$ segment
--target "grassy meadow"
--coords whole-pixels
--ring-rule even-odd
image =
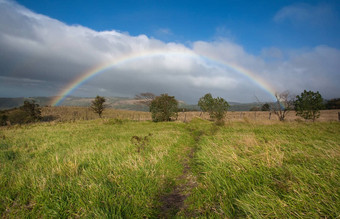
[[[224,217],[231,218],[238,217],[301,218],[338,218],[340,214],[340,123],[277,123],[271,124],[237,123],[230,123],[221,128],[213,135],[206,134],[199,143],[197,152],[195,156],[195,173],[198,177],[198,185],[187,200],[190,205],[190,210],[198,215]],[[204,132],[209,133],[209,129]]]
[[[340,122],[308,122],[298,121],[290,122],[243,120],[228,120],[224,126],[215,126],[212,122],[198,118],[185,123],[180,121],[164,123],[154,123],[140,119],[144,114],[128,119],[113,119],[73,120],[61,122],[48,122],[25,125],[17,125],[0,128],[0,215],[4,218],[39,218],[43,217],[64,218],[72,217],[129,218],[209,217],[220,218],[250,217],[287,218],[340,218]]]

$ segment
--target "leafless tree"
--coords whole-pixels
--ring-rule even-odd
[[[139,103],[143,105],[145,105],[149,107],[150,107],[152,100],[154,100],[156,96],[156,95],[150,92],[145,92],[147,93],[142,93],[135,95],[135,99],[139,100]]]
[[[275,94],[276,100],[276,102],[271,106],[272,110],[278,117],[280,121],[284,121],[286,117],[286,116],[289,112],[291,110],[294,108],[294,100],[293,96],[288,92],[290,91],[283,91],[285,92]]]

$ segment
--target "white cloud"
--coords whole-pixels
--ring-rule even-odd
[[[261,51],[261,57],[265,58],[266,60],[266,58],[273,59],[282,59],[283,57],[283,53],[279,48],[271,47],[269,48],[263,48]]]
[[[326,46],[320,46],[307,50],[298,50],[291,52],[283,51],[277,48],[264,48],[262,54],[258,56],[247,53],[242,46],[225,39],[221,39],[211,42],[200,41],[194,42],[189,47],[178,43],[168,43],[142,35],[134,36],[114,30],[98,32],[82,26],[71,26],[45,16],[37,14],[13,2],[0,0],[0,90],[2,96],[34,96],[55,95],[64,87],[90,70],[105,63],[114,63],[127,57],[132,57],[98,75],[85,83],[71,95],[94,96],[100,91],[112,96],[118,95],[132,96],[140,92],[168,93],[180,99],[194,103],[205,93],[210,92],[215,96],[221,96],[231,101],[255,101],[254,95],[265,101],[272,97],[256,83],[243,74],[231,69],[228,65],[239,66],[252,72],[265,80],[279,91],[288,89],[294,92],[300,92],[304,89],[318,90],[327,97],[336,97],[340,92],[339,66],[340,51]],[[202,55],[209,58],[201,58],[192,54]],[[275,58],[275,61],[267,61],[268,57]]]
[[[294,24],[303,24],[322,25],[326,25],[326,24],[331,22],[335,15],[332,8],[328,5],[324,4],[315,5],[305,4],[292,4],[294,5],[287,6],[278,11],[274,17],[274,21],[277,22],[291,21]]]

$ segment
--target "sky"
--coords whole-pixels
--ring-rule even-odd
[[[188,1],[142,0],[138,1],[80,0],[67,1],[37,0],[0,0],[0,97],[18,97],[67,95],[89,97],[99,95],[132,97],[140,92],[166,93],[189,103],[196,103],[199,98],[209,92],[233,102],[273,101],[273,93],[287,90],[296,95],[306,90],[319,91],[325,99],[340,97],[340,1],[291,1],[287,0],[263,1],[228,0],[224,1]]]

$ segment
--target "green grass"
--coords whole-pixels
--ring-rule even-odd
[[[106,124],[99,120],[95,121],[82,121],[74,123],[61,123],[56,125],[44,124],[29,125],[19,128],[3,129],[1,137],[6,136],[1,142],[0,194],[1,198],[0,209],[2,216],[22,217],[26,216],[35,217],[47,216],[56,217],[100,217],[127,216],[132,217],[157,216],[159,204],[158,196],[163,193],[174,183],[173,179],[182,172],[182,167],[178,160],[184,145],[181,129],[184,124],[154,124],[150,122],[124,122],[120,125]],[[135,145],[130,142],[131,136],[147,136],[150,132],[152,135],[144,150],[138,153]]]
[[[207,135],[202,138],[195,158],[196,164],[195,172],[199,177],[199,184],[187,201],[191,204],[191,211],[198,215],[233,218],[234,217],[247,217],[256,218],[260,217],[279,218],[310,218],[325,217],[336,218],[340,216],[340,123],[278,123],[270,125],[266,125],[243,123],[232,123],[222,128],[214,135]]]
[[[231,122],[222,127],[216,127],[210,122],[196,119],[187,124],[178,122],[166,123],[139,122],[110,120],[77,121],[66,123],[44,123],[21,126],[0,129],[0,216],[5,217],[54,217],[58,218],[77,217],[100,217],[157,218],[160,214],[162,196],[168,193],[182,181],[176,180],[183,172],[183,158],[188,154],[188,148],[195,147],[195,153],[190,162],[192,174],[196,176],[196,187],[192,188],[182,210],[177,212],[177,216],[197,216],[231,218],[238,217],[305,218],[324,217],[333,218],[340,217],[340,123],[279,123],[265,124],[245,122]],[[152,134],[142,150],[138,153],[137,146],[130,140],[134,136],[143,137]]]

